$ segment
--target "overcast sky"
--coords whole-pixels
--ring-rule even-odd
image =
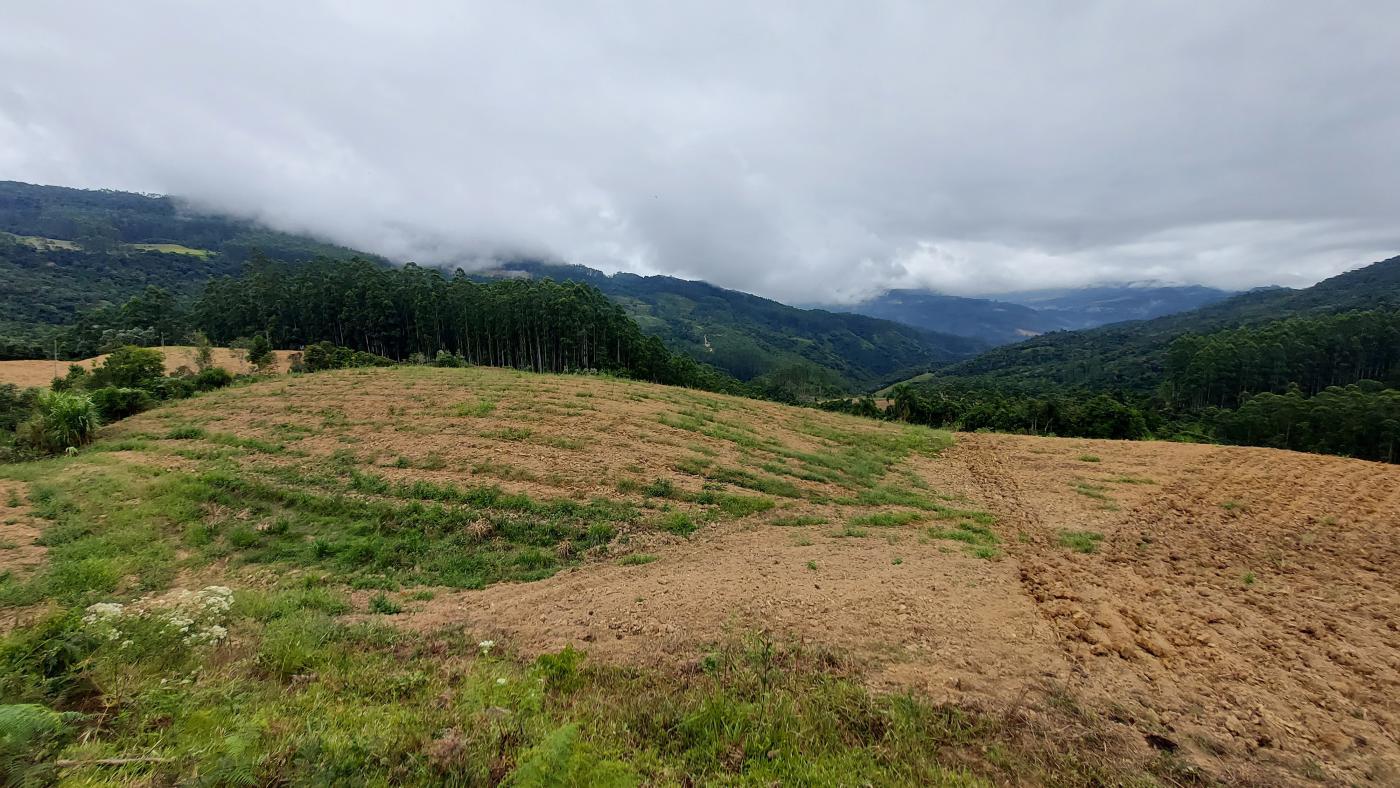
[[[1240,288],[1272,283],[1298,286],[1400,252],[1400,3],[1392,2],[825,2],[346,2],[45,2],[0,0],[0,179],[166,193],[394,257],[443,264],[531,254],[613,270],[672,273],[796,302],[848,300],[885,286],[926,287],[961,294],[1142,279]]]

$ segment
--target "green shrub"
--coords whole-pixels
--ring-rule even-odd
[[[259,371],[265,370],[275,362],[275,355],[266,334],[257,334],[252,339],[246,351],[249,364]]]
[[[22,389],[12,384],[0,384],[0,432],[7,433],[13,431],[28,418],[33,408],[37,393],[36,389]]]
[[[102,419],[107,422],[123,419],[149,409],[154,403],[152,397],[146,390],[108,386],[94,390],[90,394],[91,399]]]
[[[329,342],[320,342],[305,346],[302,361],[305,371],[312,372],[324,370],[362,367],[391,366],[394,362],[387,358],[370,353],[337,346]]]
[[[93,371],[90,385],[96,387],[109,386],[131,388],[149,388],[164,376],[164,356],[159,350],[128,345],[112,352],[103,363]]]
[[[163,400],[171,400],[188,398],[196,392],[197,388],[193,379],[189,377],[165,377],[154,381],[146,387],[156,398]]]
[[[681,536],[688,536],[696,530],[697,526],[691,516],[684,512],[677,511],[669,513],[663,517],[659,527],[666,531]]]
[[[193,379],[194,387],[200,391],[208,391],[228,386],[232,383],[233,377],[228,371],[220,367],[208,367],[200,371]]]
[[[20,429],[20,437],[28,444],[41,451],[56,453],[66,449],[85,445],[92,440],[101,421],[99,413],[91,398],[85,395],[47,390],[36,397],[34,414]]]
[[[596,786],[603,788],[615,788],[638,785],[642,781],[626,764],[601,758],[579,740],[579,723],[568,723],[546,736],[542,742],[524,753],[509,782],[521,788],[542,788],[561,785]]]

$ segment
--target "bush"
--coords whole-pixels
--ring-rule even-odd
[[[22,389],[12,384],[0,384],[0,432],[11,432],[28,417],[33,409],[37,393],[35,389]]]
[[[91,374],[87,368],[77,364],[70,364],[67,373],[63,378],[53,378],[51,386],[55,391],[71,391],[86,388]]]
[[[261,371],[272,365],[275,361],[275,355],[268,339],[264,334],[258,334],[253,337],[247,349],[247,360],[256,370]]]
[[[192,378],[182,378],[166,377],[155,381],[148,387],[151,393],[160,400],[170,400],[188,398],[196,392],[196,384]]]
[[[85,395],[51,391],[46,391],[37,396],[33,415],[20,429],[21,440],[44,452],[57,453],[66,449],[85,445],[91,441],[101,421],[99,413],[91,398]]]
[[[159,350],[129,345],[114,350],[102,364],[93,371],[90,385],[94,387],[111,386],[129,388],[149,388],[164,377],[164,356]]]
[[[108,386],[92,391],[90,397],[103,421],[110,422],[126,418],[149,409],[154,403],[150,393],[141,389],[112,387]]]
[[[193,379],[193,384],[198,391],[208,391],[225,387],[232,383],[233,377],[228,371],[220,367],[209,367],[200,371]]]
[[[393,361],[385,357],[334,345],[328,342],[321,342],[306,346],[303,355],[303,364],[307,372],[314,372],[323,370],[392,365]]]

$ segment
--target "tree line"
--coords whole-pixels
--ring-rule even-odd
[[[1312,396],[1332,386],[1344,386],[1364,380],[1384,381],[1393,387],[1400,384],[1400,311],[1372,310],[1287,319],[1252,327],[1221,331],[1206,335],[1186,334],[1173,342],[1167,352],[1163,395],[1168,403],[1194,409],[1209,406],[1234,408],[1251,395],[1265,392],[1282,393],[1295,386],[1302,394]]]
[[[993,388],[929,388],[905,384],[895,387],[883,407],[872,398],[832,400],[821,404],[824,409],[931,426],[971,431],[983,430],[1026,434],[1119,439],[1142,439],[1153,434],[1148,421],[1152,412],[1121,394],[1077,392],[1031,395]]]
[[[509,367],[539,372],[602,371],[656,382],[717,390],[742,390],[742,386],[724,374],[668,350],[658,338],[645,336],[635,322],[596,288],[583,283],[533,279],[474,281],[459,269],[451,276],[412,264],[390,269],[364,260],[339,261],[323,259],[294,267],[258,259],[240,276],[212,280],[194,303],[188,318],[218,344],[260,334],[277,347],[299,347],[324,342],[401,361],[417,356],[431,360],[446,352],[470,364]]]

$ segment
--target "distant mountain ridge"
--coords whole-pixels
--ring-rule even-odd
[[[996,345],[1012,343],[1050,332],[1079,329],[1132,320],[1141,320],[1193,309],[1228,298],[1232,292],[1201,286],[1109,285],[1086,288],[1016,292],[985,298],[961,297],[914,289],[895,289],[858,304],[821,307],[835,311],[850,312],[899,322],[933,331],[975,337]]]
[[[751,380],[786,364],[807,363],[833,371],[844,384],[857,388],[870,388],[972,356],[989,346],[979,339],[928,331],[916,327],[862,315],[798,308],[751,294],[669,276],[643,276],[627,273],[608,274],[583,266],[519,260],[476,275],[485,277],[532,276],[589,283],[623,306],[645,331],[660,337],[669,347],[686,352],[743,380]]]

